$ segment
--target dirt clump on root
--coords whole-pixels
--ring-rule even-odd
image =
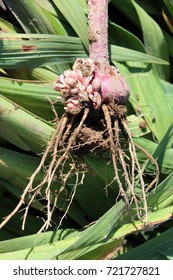
[[[119,189],[119,196],[123,198],[129,212],[132,204],[135,212],[138,218],[142,220],[147,224],[147,217],[148,213],[146,196],[149,189],[153,187],[157,182],[158,178],[158,169],[157,162],[144,150],[134,143],[128,126],[126,115],[126,109],[125,105],[118,105],[112,101],[108,104],[102,104],[98,110],[91,108],[86,102],[78,112],[65,112],[57,124],[54,132],[43,154],[39,165],[30,178],[28,184],[25,189],[17,206],[9,216],[1,223],[1,228],[24,204],[28,193],[30,197],[30,201],[26,204],[22,228],[24,229],[26,219],[29,208],[34,200],[42,195],[47,204],[45,209],[46,217],[40,232],[49,228],[55,208],[57,207],[57,202],[61,195],[66,189],[66,185],[70,177],[75,175],[75,181],[73,189],[68,198],[69,203],[59,223],[61,225],[63,219],[67,214],[74,197],[77,186],[83,183],[84,177],[87,170],[85,164],[79,164],[78,160],[84,153],[108,151],[110,156],[114,171],[114,178],[112,183],[116,183]],[[144,171],[140,165],[136,153],[136,148],[142,149],[146,156],[155,166],[156,173],[154,178],[150,185],[145,184],[144,176]],[[41,169],[45,169],[45,175],[41,183],[35,187],[34,180]],[[56,191],[52,191],[51,184],[58,179],[60,187]],[[141,193],[136,193],[136,184],[141,187]]]

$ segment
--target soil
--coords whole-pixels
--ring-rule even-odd
[[[100,151],[109,149],[109,143],[108,136],[107,125],[105,121],[105,117],[102,108],[100,108],[96,110],[91,107],[89,111],[88,115],[82,127],[74,145],[74,150],[77,150],[76,151],[81,149],[83,153],[85,152]],[[113,127],[113,124],[116,119],[120,122],[120,119],[125,117],[126,115],[126,107],[123,105],[117,105],[112,102],[108,105],[106,105],[108,109],[107,113],[109,114],[111,118],[110,121],[109,126]],[[71,130],[73,131],[75,127],[77,127],[79,124],[83,114],[85,106],[84,106],[74,119],[73,126]],[[72,110],[72,114],[69,114],[69,118],[70,120],[74,112]],[[119,131],[115,132],[119,134]]]

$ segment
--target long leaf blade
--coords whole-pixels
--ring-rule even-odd
[[[0,38],[5,38],[5,40],[1,41],[0,50],[0,66],[4,69],[13,69],[30,68],[43,66],[54,65],[60,63],[70,62],[74,62],[76,58],[81,57],[86,57],[86,54],[80,41],[78,38],[66,36],[36,35],[29,35],[0,34]],[[143,62],[152,63],[167,64],[167,62],[149,55],[132,50],[117,46],[111,46],[112,54],[111,59],[119,61],[139,61]],[[15,38],[30,38],[30,40],[18,40]]]
[[[122,73],[126,76],[128,82],[131,90],[130,100],[137,114],[142,115],[145,119],[149,126],[151,130],[159,141],[162,139],[169,127],[172,122],[173,116],[172,110],[167,102],[164,91],[156,71],[152,66],[135,62],[128,63],[126,66],[122,64],[115,62],[118,67]]]
[[[72,0],[52,0],[64,16],[74,29],[81,40],[87,51],[88,49],[88,30],[86,17],[84,12],[81,6],[77,0],[73,0],[73,4],[71,1]],[[70,6],[70,10],[69,8]]]
[[[50,34],[55,34],[54,30],[41,9],[37,3],[35,2],[37,1],[29,0],[20,0],[16,1],[4,0],[6,4],[11,10],[14,15],[21,25],[25,32],[30,33],[41,33],[45,34],[49,33]]]

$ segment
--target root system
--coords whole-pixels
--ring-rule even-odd
[[[148,191],[158,181],[158,169],[157,162],[143,149],[136,145],[133,141],[128,125],[126,115],[126,107],[123,105],[118,105],[111,101],[109,104],[104,104],[98,109],[91,108],[89,104],[85,103],[78,114],[73,114],[66,112],[61,118],[57,125],[54,133],[43,154],[39,165],[30,178],[29,182],[24,191],[18,204],[12,213],[2,222],[1,227],[18,211],[25,202],[26,197],[29,193],[30,200],[25,209],[22,228],[24,229],[27,216],[28,210],[34,200],[41,196],[47,201],[46,210],[46,218],[40,232],[49,228],[53,213],[57,205],[57,202],[62,192],[64,192],[68,180],[72,175],[76,174],[76,181],[66,210],[59,224],[59,226],[67,213],[75,193],[75,189],[82,182],[79,178],[79,171],[85,173],[86,171],[81,165],[79,167],[77,158],[81,157],[84,153],[92,152],[99,153],[107,151],[111,156],[111,160],[114,171],[114,177],[112,184],[116,183],[119,190],[119,196],[123,198],[129,212],[137,214],[138,219],[143,220],[147,225],[148,217],[147,200],[146,196]],[[136,149],[142,149],[146,156],[155,166],[156,173],[154,178],[150,185],[146,184],[144,178],[144,171],[140,165],[136,153]],[[34,188],[34,180],[43,167],[45,171],[45,175],[41,183]],[[58,179],[60,187],[55,191],[51,191],[51,183]],[[141,188],[141,192],[139,192],[139,185]],[[133,210],[131,207],[133,202]],[[47,165],[47,160],[50,163]]]

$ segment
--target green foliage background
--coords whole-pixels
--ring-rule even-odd
[[[132,224],[123,201],[116,201],[118,193],[116,184],[104,189],[113,177],[113,170],[106,160],[96,155],[90,154],[85,157],[85,161],[90,171],[85,176],[84,181],[77,189],[74,200],[67,215],[60,229],[55,230],[67,206],[60,201],[54,215],[52,226],[48,232],[36,234],[42,224],[42,219],[37,217],[44,217],[44,200],[34,202],[28,216],[25,231],[21,231],[21,219],[23,212],[16,214],[6,226],[0,230],[0,259],[104,259],[111,253],[112,259],[173,259],[172,217],[173,207],[173,102],[172,68],[173,48],[173,0],[159,0],[155,1],[143,0],[110,0],[109,5],[109,41],[110,61],[115,64],[128,81],[131,91],[130,99],[127,105],[129,124],[134,141],[153,155],[158,162],[160,170],[160,178],[157,188],[148,195],[149,215],[149,224],[147,230],[140,220]],[[3,0],[6,10],[0,7],[0,183],[0,215],[2,220],[15,206],[29,178],[39,162],[39,157],[54,131],[54,116],[50,104],[50,100],[54,102],[59,116],[63,113],[63,107],[52,86],[57,76],[65,70],[70,68],[77,57],[88,57],[87,16],[87,6],[85,0],[18,0],[14,1]],[[153,166],[148,163],[146,169],[146,175],[151,181],[150,174],[153,170]],[[138,152],[140,162],[146,164],[146,159],[142,153]],[[36,184],[44,176],[40,172]],[[69,182],[67,189],[70,194],[72,186]],[[145,122],[147,128],[141,128],[141,122]],[[58,183],[54,182],[54,187],[59,188]]]

